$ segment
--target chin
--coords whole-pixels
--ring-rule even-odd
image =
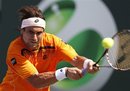
[[[36,44],[32,44],[34,45],[31,44],[26,46],[28,47],[28,48],[32,50],[34,50],[38,48],[38,45]]]

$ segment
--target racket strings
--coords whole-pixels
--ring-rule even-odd
[[[115,54],[115,50],[114,52],[112,48],[111,51],[110,49],[106,55],[105,54],[106,59],[110,65],[112,67],[116,69],[117,69],[118,64],[117,63],[116,61],[113,61],[117,59],[117,56],[113,55]]]
[[[107,56],[106,54],[107,58],[107,59],[109,63],[112,67],[117,69],[124,70],[130,69],[130,32],[128,31],[124,31],[120,33],[119,33],[115,36],[113,37],[115,38],[113,38],[115,42],[113,47],[109,49]]]

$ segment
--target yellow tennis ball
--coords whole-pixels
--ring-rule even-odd
[[[102,46],[107,49],[110,48],[114,45],[114,40],[111,38],[104,38],[102,41]]]

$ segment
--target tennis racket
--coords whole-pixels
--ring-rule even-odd
[[[105,50],[102,55],[101,55],[97,61],[94,66],[96,66],[96,64],[98,64],[101,60],[104,61],[106,60],[107,61],[109,65],[105,66],[107,65],[103,66],[101,65],[98,67],[103,67],[114,68],[116,70],[123,70],[121,71],[129,70],[130,68],[130,30],[127,29],[116,33],[112,38],[114,40],[114,44],[113,47],[109,48],[110,49],[105,49]]]

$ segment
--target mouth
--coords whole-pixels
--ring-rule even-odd
[[[38,44],[38,42],[30,42],[33,44]]]
[[[38,44],[40,42],[36,41],[31,41],[32,44]]]
[[[39,42],[33,42],[35,41],[31,42],[31,43],[30,47],[34,48],[34,49],[38,47],[39,46]]]
[[[30,42],[33,47],[37,46],[39,43],[38,41],[32,41]]]

